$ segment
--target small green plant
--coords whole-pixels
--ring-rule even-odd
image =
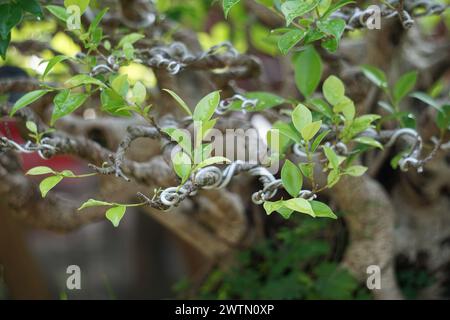
[[[328,242],[322,239],[320,235],[333,223],[328,220],[316,220],[297,217],[291,220],[295,225],[288,228],[284,227],[277,231],[273,240],[265,240],[252,248],[239,253],[236,264],[226,271],[220,270],[213,271],[194,297],[202,299],[355,299],[370,299],[370,295],[367,289],[360,287],[355,279],[336,262],[329,259],[332,250]],[[178,287],[181,295],[191,288],[184,280]]]

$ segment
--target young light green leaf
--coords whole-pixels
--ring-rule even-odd
[[[122,74],[117,76],[112,80],[111,85],[112,89],[113,89],[121,96],[125,98],[128,92],[129,86],[128,78],[127,74]]]
[[[146,97],[147,93],[146,87],[139,81],[137,81],[132,90],[134,102],[140,105],[145,102]]]
[[[294,198],[283,202],[283,207],[302,213],[304,213],[310,215],[314,218],[316,216],[311,206],[310,202],[305,199],[301,198]]]
[[[179,176],[183,184],[189,177],[191,172],[192,164],[191,158],[184,152],[180,151],[173,156],[172,161],[175,173]]]
[[[66,81],[66,84],[71,87],[77,87],[83,85],[91,84],[99,86],[103,88],[107,86],[101,81],[95,78],[85,74],[80,74],[74,76]]]
[[[313,46],[308,46],[305,50],[300,53],[294,58],[294,62],[295,82],[297,87],[302,94],[306,97],[310,97],[314,93],[316,89],[319,84],[322,74],[323,69],[322,62],[320,56],[314,48]]]
[[[330,75],[325,81],[322,88],[324,96],[329,103],[334,106],[338,104],[345,96],[345,89],[344,85],[340,79],[333,75]]]
[[[54,108],[51,119],[51,125],[53,125],[56,121],[64,116],[69,114],[73,112],[81,106],[82,106],[88,97],[89,95],[81,93],[75,93],[69,92],[71,91],[67,89],[60,92],[55,96],[54,101]]]
[[[333,169],[337,170],[339,166],[339,160],[337,155],[334,151],[334,150],[327,146],[323,146],[323,148],[325,155],[329,161],[329,162],[333,168]]]
[[[281,173],[281,177],[283,185],[288,193],[293,197],[297,197],[302,187],[303,181],[303,177],[301,172],[299,168],[293,163],[289,160],[286,160],[282,168]]]
[[[222,3],[225,16],[226,19],[231,8],[235,5],[241,1],[239,0],[223,0],[223,3]]]
[[[172,140],[178,143],[184,151],[190,155],[192,155],[192,146],[191,137],[188,131],[186,130],[175,128],[163,128],[162,131],[166,133],[170,136]]]
[[[31,168],[31,169],[27,171],[26,175],[39,175],[50,174],[55,174],[55,172],[51,168],[44,166],[36,166],[38,167]]]
[[[82,210],[86,208],[98,206],[109,206],[113,205],[112,203],[101,201],[93,199],[89,199],[89,200],[83,203],[77,210]]]
[[[232,162],[228,159],[224,157],[220,156],[213,156],[215,157],[208,158],[204,160],[200,163],[197,165],[195,169],[197,170],[204,167],[219,163],[221,164],[226,163],[230,163]]]
[[[114,227],[118,227],[126,211],[126,207],[124,206],[116,206],[107,210],[105,215],[108,220],[112,223]]]
[[[270,201],[265,201],[263,205],[267,215],[269,215],[273,212],[278,210],[283,207],[283,200],[279,200],[274,202]]]
[[[18,110],[19,110],[27,106],[36,101],[50,91],[47,90],[36,90],[28,93],[21,97],[14,105],[10,113],[11,118]]]
[[[314,201],[310,201],[311,206],[314,212],[317,217],[326,217],[334,219],[337,219],[337,217],[329,207],[325,204],[321,202],[313,200]]]
[[[309,179],[311,179],[313,175],[314,167],[314,163],[301,163],[300,162],[299,167],[303,175]]]
[[[363,65],[362,64],[361,69],[364,75],[372,82],[377,86],[381,88],[387,88],[387,82],[385,73],[380,69],[376,67],[368,65]]]
[[[381,143],[374,139],[370,137],[369,137],[361,136],[363,137],[358,137],[354,139],[352,139],[356,142],[363,144],[368,145],[381,149],[383,149],[383,147]]]
[[[214,113],[220,101],[220,96],[219,91],[215,91],[210,93],[201,99],[196,106],[194,111],[193,116],[194,121],[206,121],[210,120],[210,119]]]
[[[315,99],[310,99],[309,101],[311,105],[312,109],[322,114],[331,119],[334,117],[334,114],[327,102],[322,99],[318,98],[313,98]]]
[[[292,140],[297,143],[301,143],[302,138],[301,137],[299,133],[293,125],[294,124],[289,124],[279,121],[280,122],[276,122],[273,126],[273,130],[274,129],[278,130],[280,134]]]
[[[394,87],[393,94],[394,101],[397,103],[413,89],[416,83],[417,79],[417,73],[416,71],[412,71],[401,76],[399,80],[396,83]]]
[[[64,6],[67,8],[71,6],[77,6],[80,10],[80,14],[84,13],[89,5],[90,0],[64,0]]]
[[[278,38],[278,47],[281,53],[285,55],[289,52],[290,49],[303,39],[306,34],[306,31],[298,29],[292,29],[287,32]]]
[[[145,38],[145,36],[141,34],[137,33],[132,33],[125,36],[120,40],[118,45],[116,46],[119,48],[123,47],[127,43],[132,45],[136,42],[144,38]]]
[[[357,177],[362,175],[367,171],[367,167],[366,167],[359,165],[354,165],[356,166],[351,166],[345,169],[344,173],[349,175],[352,176]]]
[[[192,113],[190,109],[184,101],[174,92],[168,89],[163,89],[163,91],[165,91],[170,94],[179,105],[188,115],[192,116]]]
[[[35,134],[39,133],[38,132],[37,126],[34,122],[30,121],[27,121],[26,124],[27,129],[31,132]]]
[[[334,169],[330,171],[327,177],[327,184],[329,188],[333,187],[340,179],[340,173],[338,169]]]
[[[353,119],[355,115],[355,108],[354,104],[352,100],[345,96],[341,98],[341,100],[335,105],[334,106],[333,111],[336,113],[342,113],[347,121],[353,120]]]
[[[292,120],[294,125],[298,132],[302,133],[301,132],[304,127],[312,122],[312,115],[310,111],[307,107],[302,104],[298,104],[296,108],[294,110],[292,114]]]
[[[42,197],[45,198],[48,192],[58,184],[63,178],[62,176],[58,175],[54,176],[52,176],[48,177],[41,181],[39,187]]]
[[[317,133],[320,129],[322,124],[322,121],[316,121],[309,124],[302,128],[301,133],[302,136],[305,141],[308,141],[312,139]]]

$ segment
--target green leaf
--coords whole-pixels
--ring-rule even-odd
[[[295,127],[298,131],[299,132],[301,132],[304,127],[312,122],[312,115],[310,111],[307,107],[302,104],[298,104],[296,108],[294,110],[292,114],[292,120]]]
[[[329,103],[334,106],[338,104],[345,96],[345,89],[344,85],[340,79],[333,75],[330,75],[325,81],[322,88],[324,96]]]
[[[132,45],[136,42],[144,38],[145,38],[145,36],[141,34],[137,33],[132,33],[127,35],[122,38],[117,46],[119,48],[123,47],[125,44],[129,44]]]
[[[107,210],[105,215],[108,220],[112,223],[114,227],[118,227],[126,211],[126,207],[124,206],[116,206]]]
[[[47,93],[50,92],[47,90],[37,90],[30,92],[21,97],[14,105],[10,113],[11,118],[18,110],[19,110],[31,104],[39,99]]]
[[[68,59],[70,58],[64,55],[57,55],[49,60],[45,70],[42,77],[45,78],[48,74],[54,67],[54,66],[63,61]]]
[[[415,98],[434,108],[439,111],[440,111],[439,105],[437,103],[434,99],[425,93],[421,92],[415,92],[411,94],[410,95],[410,96]]]
[[[331,119],[334,117],[333,111],[332,110],[328,104],[327,102],[322,99],[318,98],[314,98],[309,101],[312,106],[312,109],[322,114]]]
[[[337,219],[337,217],[329,207],[325,204],[321,202],[313,200],[314,201],[310,201],[310,202],[312,209],[317,217],[326,217],[334,219]]]
[[[6,39],[10,33],[11,29],[18,24],[19,24],[22,18],[22,11],[21,7],[12,3],[10,4],[0,4],[0,39]]]
[[[146,87],[139,81],[137,81],[134,86],[132,90],[134,102],[140,105],[145,102],[147,93]]]
[[[332,130],[327,130],[318,135],[314,141],[311,146],[311,152],[315,152],[322,141],[331,131]]]
[[[332,13],[349,4],[354,3],[355,3],[355,1],[349,0],[340,0],[330,6],[326,12],[322,15],[322,18],[327,18]]]
[[[327,184],[330,189],[332,187],[339,181],[340,177],[340,173],[338,169],[334,169],[330,171],[327,177]]]
[[[55,121],[66,115],[67,115],[73,112],[81,106],[82,106],[88,97],[88,95],[81,93],[71,93],[69,89],[65,89],[57,94],[54,99],[54,107],[51,119],[51,125],[55,124]]]
[[[278,46],[282,54],[286,55],[292,47],[294,47],[297,43],[303,39],[306,34],[306,31],[298,29],[292,29],[287,32],[278,38]]]
[[[298,1],[293,0],[284,2],[281,6],[281,11],[285,17],[287,26],[291,24],[294,19],[300,16],[302,16],[311,11],[319,4],[319,0],[314,0]]]
[[[223,3],[222,3],[225,16],[226,19],[230,10],[233,6],[240,2],[240,0],[223,0]]]
[[[37,130],[37,126],[34,122],[30,121],[27,121],[26,124],[27,129],[31,132],[35,134],[39,133],[37,132],[38,128]]]
[[[77,176],[70,170],[64,170],[62,171],[58,174],[64,177],[68,177],[73,178]]]
[[[3,57],[1,58],[6,59],[6,54],[11,38],[11,33],[9,33],[5,39],[2,39],[0,36],[0,57]]]
[[[101,20],[106,13],[109,9],[110,8],[105,8],[99,12],[92,22],[90,26],[88,31],[90,34],[94,32],[95,28],[96,30],[98,26],[101,21]]]
[[[184,101],[174,92],[168,89],[163,89],[163,91],[165,91],[170,94],[179,105],[188,115],[192,116],[192,113],[190,109]]]
[[[313,175],[314,169],[314,163],[301,163],[297,166],[299,166],[300,170],[303,174],[303,175],[309,179],[311,179]]]
[[[193,116],[194,121],[206,121],[210,120],[210,119],[214,113],[220,101],[220,96],[219,91],[215,91],[210,93],[201,99],[196,106],[194,111]]]
[[[64,22],[66,22],[69,16],[64,7],[53,5],[49,5],[44,7],[53,15],[60,20]]]
[[[288,193],[293,197],[297,197],[302,187],[303,181],[303,177],[301,172],[299,168],[293,163],[289,160],[286,160],[282,168],[281,173],[281,177],[283,185]]]
[[[48,177],[41,181],[39,187],[42,197],[45,198],[48,192],[58,184],[63,178],[62,176],[56,175],[57,176],[52,176]]]
[[[353,119],[355,115],[355,108],[354,104],[352,100],[345,96],[340,99],[342,100],[335,105],[334,106],[333,111],[336,113],[342,113],[347,121],[353,120]]]
[[[83,85],[91,84],[96,85],[103,88],[107,86],[101,81],[95,78],[85,74],[80,74],[74,76],[66,81],[66,84],[70,86],[71,87],[77,87]]]
[[[345,169],[344,173],[349,175],[352,176],[357,177],[362,175],[367,171],[367,167],[366,167],[359,165],[354,165],[356,166],[351,166]]]
[[[228,159],[224,157],[220,156],[213,156],[215,157],[208,158],[204,160],[200,163],[197,165],[195,169],[197,170],[204,167],[219,163],[230,163],[232,162]]]
[[[407,73],[400,77],[400,78],[396,83],[393,90],[393,97],[395,102],[397,103],[413,89],[416,83],[417,79],[417,74],[416,70],[411,72]]]
[[[89,199],[89,200],[83,203],[78,209],[78,210],[82,210],[86,208],[98,206],[110,206],[114,204],[110,203],[93,199]]]
[[[316,121],[307,125],[301,130],[301,134],[304,140],[307,141],[311,140],[317,133],[320,129],[322,124],[322,121]]]
[[[102,110],[116,116],[129,116],[132,114],[127,110],[122,109],[128,106],[126,101],[118,93],[113,90],[108,88],[102,91],[100,96],[102,105]]]
[[[439,128],[443,130],[448,129],[449,129],[450,123],[450,104],[449,106],[448,104],[441,107],[442,110],[438,112],[436,119],[436,123],[438,127]]]
[[[270,201],[265,201],[263,204],[263,206],[265,210],[267,215],[269,215],[273,212],[278,210],[283,207],[283,200],[279,200],[274,202]]]
[[[176,128],[163,128],[162,131],[166,133],[170,136],[172,140],[179,144],[184,151],[190,155],[192,155],[192,148],[191,137],[189,133],[185,130],[180,129]]]
[[[38,167],[31,168],[31,169],[27,171],[26,175],[39,175],[50,174],[55,174],[55,172],[51,168],[44,166],[36,166]]]
[[[320,31],[331,37],[326,39],[322,41],[322,46],[330,52],[334,52],[337,50],[341,38],[346,26],[345,20],[341,19],[333,19],[331,20],[326,20],[317,24]]]
[[[42,9],[38,1],[36,0],[17,0],[17,2],[21,8],[25,11],[37,16],[41,17],[43,16]]]
[[[308,46],[305,50],[300,53],[295,57],[294,62],[295,82],[297,87],[304,97],[308,97],[312,95],[315,91],[320,82],[322,74],[323,69],[322,62],[320,56],[314,48],[313,46]]]
[[[383,147],[381,143],[370,137],[366,137],[362,136],[364,137],[358,137],[354,139],[353,140],[359,143],[372,146],[381,149],[383,149]]]
[[[363,65],[362,64],[361,69],[364,75],[373,83],[377,86],[381,88],[387,88],[387,81],[385,73],[380,69],[376,67],[368,65]]]
[[[81,15],[83,13],[84,13],[89,5],[90,0],[64,0],[64,6],[67,8],[74,5],[78,7],[79,7]]]
[[[276,210],[284,219],[289,219],[292,214],[294,211],[290,209],[283,207],[280,208]]]
[[[325,155],[329,161],[333,169],[337,170],[339,166],[339,160],[337,155],[334,151],[334,150],[327,146],[323,146],[324,151]]]
[[[177,175],[181,179],[183,184],[189,177],[191,172],[191,170],[192,164],[191,159],[185,152],[179,151],[173,156],[172,161],[174,169],[174,170]]]
[[[281,122],[278,122],[273,125],[273,129],[275,129],[279,131],[279,133],[297,143],[301,143],[301,137],[300,135],[292,124],[288,124],[280,121]]]
[[[314,218],[316,216],[311,206],[310,202],[305,199],[301,198],[294,198],[283,202],[283,206],[287,208],[298,212],[303,213],[310,215]]]
[[[111,86],[114,91],[115,91],[121,96],[125,98],[128,92],[129,86],[128,78],[127,74],[123,74],[116,76],[111,82]]]

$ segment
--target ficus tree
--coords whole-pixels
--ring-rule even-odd
[[[428,164],[449,152],[450,109],[448,76],[449,57],[445,53],[413,62],[406,54],[418,52],[426,45],[417,41],[420,17],[429,16],[436,20],[423,22],[423,28],[430,30],[437,24],[445,26],[446,3],[430,1],[379,1],[374,8],[364,1],[305,0],[220,1],[224,19],[211,28],[211,37],[200,30],[194,19],[217,11],[218,4],[202,1],[184,8],[176,1],[67,1],[7,0],[0,3],[0,54],[5,61],[15,63],[15,53],[40,56],[40,68],[35,78],[8,79],[1,84],[0,94],[21,91],[23,95],[15,101],[4,100],[0,110],[5,119],[14,117],[23,127],[24,144],[5,136],[0,138],[0,173],[5,184],[12,187],[0,190],[3,201],[13,214],[38,227],[60,230],[69,230],[105,217],[117,228],[129,207],[142,207],[209,257],[216,260],[234,250],[227,243],[250,243],[257,240],[246,231],[252,227],[248,213],[250,209],[255,220],[271,219],[275,213],[286,219],[297,213],[320,219],[348,219],[352,243],[344,264],[356,275],[363,273],[369,261],[382,267],[386,283],[379,297],[400,297],[390,263],[395,255],[393,247],[379,253],[377,244],[394,238],[394,208],[382,182],[380,172],[388,166],[404,175],[426,172]],[[33,167],[24,174],[41,177],[37,189],[13,164],[19,153],[35,153],[45,159],[64,154],[73,155],[89,162],[89,171],[74,174],[69,168],[59,171],[48,166]],[[93,176],[102,178],[102,191],[78,203],[64,203],[55,188],[63,179],[81,179]],[[224,142],[210,137],[228,133],[232,129],[255,129],[257,134],[238,147],[249,151],[254,144],[264,157],[253,161],[223,152]],[[37,25],[51,22],[47,37],[62,36],[77,48],[77,54],[70,54],[47,43],[32,39],[16,40],[14,36],[28,24]],[[147,154],[145,162],[133,159],[133,141],[146,137],[146,144],[140,146]],[[102,142],[91,138],[92,128],[97,128],[108,139]],[[447,30],[443,41],[434,43],[442,52],[449,49]],[[381,30],[366,30],[373,20],[381,19]],[[194,210],[205,213],[206,218],[185,219]],[[15,202],[15,193],[27,193],[31,200]],[[122,194],[106,191],[112,183],[125,190]],[[358,249],[367,251],[367,259],[356,257]],[[151,82],[135,76],[141,72],[151,76]],[[361,240],[361,231],[373,242]],[[222,40],[220,30],[228,34]],[[345,214],[338,218],[337,210]]]

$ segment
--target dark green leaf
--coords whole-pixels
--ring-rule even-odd
[[[278,42],[278,46],[282,54],[286,55],[292,47],[294,47],[297,43],[303,39],[306,33],[304,30],[296,29],[292,29],[281,36],[279,37]]]
[[[67,89],[60,92],[55,96],[54,101],[54,108],[51,119],[51,125],[55,124],[55,121],[66,115],[67,115],[73,112],[78,108],[85,102],[88,97],[88,94],[78,93],[73,93]]]
[[[19,110],[27,106],[41,98],[44,95],[50,91],[46,90],[36,90],[31,92],[30,92],[21,97],[14,105],[10,113],[10,116],[12,116]]]
[[[321,79],[323,67],[322,66],[322,62],[320,56],[314,48],[313,46],[309,46],[294,58],[294,65],[295,79],[296,85],[300,92],[306,97],[311,96],[315,91]]]

